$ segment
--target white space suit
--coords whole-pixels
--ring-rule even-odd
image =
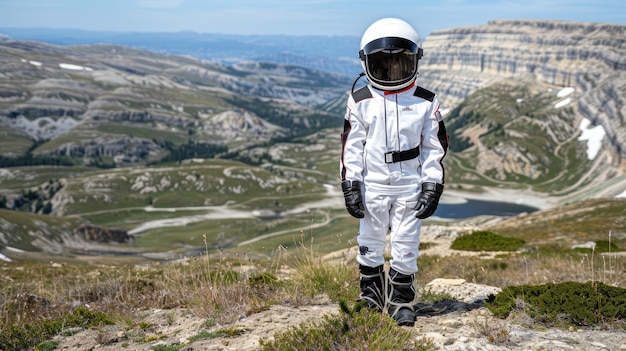
[[[404,21],[392,18],[376,21],[364,32],[359,53],[369,84],[351,93],[348,99],[342,136],[342,152],[340,164],[340,174],[348,213],[361,220],[358,237],[359,251],[357,258],[361,275],[361,300],[367,300],[368,306],[382,309],[389,308],[389,312],[400,325],[414,325],[415,315],[410,303],[414,298],[413,278],[416,271],[420,232],[423,219],[433,214],[443,189],[444,177],[443,159],[448,147],[447,133],[439,110],[440,106],[435,94],[415,84],[418,62],[422,55],[421,41],[416,31]],[[383,252],[386,246],[386,233],[390,233],[391,256],[388,281],[385,277]]]
[[[439,110],[439,104],[434,93],[413,84],[402,90],[391,92],[376,89],[370,86],[363,87],[349,96],[344,123],[343,148],[341,163],[341,180],[362,181],[363,187],[365,217],[361,220],[358,241],[361,252],[356,261],[366,266],[375,267],[384,263],[383,256],[388,229],[390,229],[392,254],[391,267],[403,274],[414,274],[417,270],[416,258],[418,254],[419,236],[422,221],[414,216],[420,185],[425,182],[444,184],[444,168],[442,163],[447,147],[447,138]],[[407,159],[393,163],[393,158],[402,159],[402,154]]]

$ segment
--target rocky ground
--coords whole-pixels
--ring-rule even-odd
[[[429,284],[433,291],[449,292],[457,301],[431,305],[417,304],[418,318],[414,327],[416,338],[426,337],[432,341],[435,350],[484,350],[488,351],[509,350],[554,350],[601,351],[626,350],[626,331],[538,329],[525,327],[517,322],[494,319],[482,303],[485,296],[498,291],[498,288],[469,283],[462,280],[447,280],[439,279]],[[205,319],[195,317],[190,311],[183,309],[146,311],[142,320],[151,326],[140,333],[117,325],[94,329],[81,330],[70,336],[58,336],[60,342],[56,349],[72,351],[96,350],[153,350],[174,345],[181,345],[180,350],[243,351],[259,350],[259,339],[271,340],[274,334],[286,330],[304,322],[319,321],[324,314],[339,313],[339,307],[326,298],[320,297],[312,304],[298,307],[275,305],[265,311],[241,318],[232,325],[217,325],[210,327],[210,332],[230,327],[234,335],[218,337],[190,342],[190,338],[206,330]]]
[[[539,327],[523,317],[504,320],[494,318],[483,305],[483,301],[491,294],[496,294],[500,288],[470,283],[462,279],[435,279],[425,287],[433,293],[447,293],[455,300],[433,304],[416,303],[418,317],[414,328],[416,338],[426,337],[431,340],[435,350],[484,350],[488,351],[511,350],[564,350],[591,351],[626,350],[626,331],[617,331],[578,329],[563,330],[554,328],[550,329]],[[142,330],[128,329],[121,325],[109,326],[65,333],[57,338],[60,342],[55,349],[70,351],[99,350],[170,350],[166,347],[175,346],[177,350],[242,351],[260,350],[259,339],[271,340],[275,333],[285,331],[301,323],[320,321],[324,314],[340,313],[338,305],[324,296],[319,296],[310,304],[303,306],[273,305],[267,310],[247,316],[241,316],[237,322],[229,325],[206,325],[206,319],[196,317],[190,310],[182,309],[145,311],[140,317],[146,327]],[[429,250],[436,250],[439,255],[449,254],[449,242],[453,239],[454,227],[430,227],[424,239],[438,244],[422,252],[427,255]],[[221,330],[229,330],[228,336],[216,336],[195,341],[192,337],[207,331],[216,333]],[[350,257],[343,252],[327,258]]]

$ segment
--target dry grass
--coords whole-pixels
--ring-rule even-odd
[[[488,316],[477,316],[470,324],[474,331],[477,335],[486,337],[491,343],[498,345],[502,345],[506,344],[510,341],[509,338],[510,331],[505,321]]]
[[[419,283],[426,284],[436,278],[462,278],[471,282],[501,287],[509,285],[538,284],[553,282],[573,281],[584,282],[592,280],[619,287],[626,287],[626,257],[617,255],[595,255],[572,252],[554,251],[548,251],[494,258],[471,257],[458,255],[445,257],[433,256],[421,256],[418,260],[420,270],[416,278]]]
[[[90,310],[102,312],[117,324],[130,328],[142,325],[141,311],[157,309],[189,308],[196,316],[224,324],[234,323],[241,315],[247,315],[263,310],[276,303],[302,305],[310,303],[318,293],[327,292],[339,299],[347,293],[357,295],[355,290],[345,289],[346,286],[357,286],[357,274],[346,268],[335,271],[326,262],[314,257],[312,251],[302,248],[299,252],[278,254],[273,260],[253,260],[243,255],[227,256],[221,251],[212,256],[208,254],[201,256],[181,259],[174,262],[137,267],[58,265],[48,265],[31,263],[15,264],[2,264],[3,278],[8,284],[3,284],[0,293],[0,334],[5,338],[17,335],[23,338],[21,331],[45,321],[58,321],[62,331],[65,317],[78,307],[86,307]],[[291,271],[296,268],[294,279],[277,278],[284,275],[282,270]],[[33,335],[28,344],[42,340],[53,335]],[[7,340],[0,336],[0,349],[4,349]],[[346,281],[339,282],[337,278],[343,276]]]
[[[16,335],[14,330],[46,321],[58,321],[62,324],[65,318],[79,307],[103,313],[116,324],[132,328],[142,325],[142,311],[157,309],[188,308],[199,317],[225,324],[233,323],[242,315],[247,315],[264,310],[273,304],[304,305],[314,300],[319,293],[327,294],[334,301],[353,301],[358,295],[358,273],[356,267],[326,260],[301,243],[297,243],[297,250],[279,249],[271,259],[249,258],[246,253],[238,254],[219,252],[195,257],[182,258],[174,262],[158,263],[145,266],[92,266],[25,263],[0,263],[2,286],[0,293],[0,335]],[[421,256],[418,262],[420,269],[417,275],[417,284],[425,284],[436,278],[463,278],[472,282],[502,287],[512,285],[573,281],[583,282],[592,280],[619,287],[625,287],[626,257],[614,252],[599,254],[594,251],[587,253],[554,249],[540,249],[536,251],[508,254],[489,259],[478,256]],[[476,333],[492,339],[494,343],[506,343],[506,330],[490,319],[474,322]],[[45,340],[52,335],[32,336],[31,344]]]
[[[581,251],[561,248],[557,246],[536,246],[531,248],[527,247],[517,252],[502,253],[494,257],[490,255],[484,255],[470,256],[458,254],[444,257],[434,255],[430,256],[422,256],[417,260],[420,270],[416,278],[420,282],[425,284],[436,278],[462,278],[472,282],[501,287],[512,285],[538,285],[547,283],[571,281],[577,282],[598,281],[608,285],[626,288],[626,256],[624,251],[617,252],[611,251],[612,233],[608,231],[608,250],[600,253],[596,250],[587,250]]]

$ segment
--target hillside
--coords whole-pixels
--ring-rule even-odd
[[[390,329],[386,322],[372,319],[370,323],[332,324],[327,319],[343,315],[336,300],[345,300],[351,305],[358,294],[358,274],[353,258],[357,247],[324,255],[317,251],[316,236],[295,242],[296,248],[283,248],[278,255],[255,257],[247,246],[195,256],[185,256],[158,264],[128,266],[102,257],[93,265],[60,264],[58,259],[48,263],[1,263],[2,279],[13,293],[4,294],[0,317],[10,320],[16,318],[32,321],[27,333],[19,334],[20,328],[11,329],[0,342],[22,342],[52,349],[80,350],[96,348],[104,350],[188,350],[192,349],[241,350],[292,350],[260,346],[295,333],[294,342],[329,341],[313,329],[315,325],[326,326],[330,340],[340,340],[344,333],[377,337],[374,350],[392,350],[380,346],[391,339],[404,339],[402,350],[527,350],[534,349],[587,351],[593,349],[617,350],[625,347],[623,335],[624,320],[605,319],[600,327],[572,323],[566,314],[559,315],[557,325],[547,319],[532,319],[525,312],[533,309],[520,299],[515,313],[504,319],[493,316],[484,302],[492,294],[498,294],[505,286],[593,280],[624,287],[626,228],[623,215],[626,199],[606,202],[589,202],[512,218],[471,219],[450,225],[427,225],[423,232],[416,285],[419,296],[415,306],[419,313],[415,327]],[[460,250],[450,248],[454,240],[476,229],[478,225],[525,240],[525,245],[516,251]],[[607,235],[614,250],[595,252],[574,250],[571,244],[606,241]],[[356,338],[347,341],[347,350],[359,349],[363,341]],[[51,322],[45,331],[35,327],[42,317]],[[63,323],[56,332],[49,331],[59,321]],[[297,337],[298,328],[303,328],[305,335]]]
[[[504,187],[529,186],[543,193],[550,192],[558,195],[613,196],[624,190],[626,123],[626,26],[597,23],[582,23],[558,21],[491,21],[483,26],[455,28],[433,32],[424,43],[425,54],[420,77],[426,81],[425,85],[440,93],[445,108],[452,110],[447,117],[454,151],[468,181],[472,183],[486,183]]]
[[[349,80],[339,76],[294,66],[254,63],[243,63],[228,67],[194,58],[159,54],[119,46],[99,45],[67,48],[38,43],[6,39],[0,42],[0,96],[0,123],[4,133],[0,146],[5,165],[59,164],[90,165],[108,167],[180,160],[192,157],[212,157],[219,153],[227,154],[250,145],[312,133],[322,128],[336,125],[338,116],[315,107],[343,95]],[[224,112],[232,120],[223,124]]]
[[[276,247],[291,245],[294,235],[315,230],[326,253],[347,247],[353,235],[352,223],[344,211],[336,180],[341,115],[352,78],[300,66],[239,60],[229,66],[189,56],[170,55],[110,44],[62,46],[4,38],[0,42],[0,126],[0,160],[5,168],[0,173],[0,205],[2,212],[4,254],[9,257],[28,257],[33,252],[54,255],[70,252],[69,260],[90,261],[92,256],[124,254],[129,261],[171,258],[181,254],[201,252],[205,248],[231,247],[254,240],[258,255],[272,254]],[[483,26],[450,29],[433,33],[424,41],[425,54],[418,83],[440,93],[452,145],[447,161],[446,194],[461,198],[481,198],[495,192],[495,200],[542,208],[593,198],[614,197],[626,191],[626,177],[621,146],[624,129],[624,45],[615,35],[623,32],[624,26],[543,21],[493,21]],[[84,223],[99,226],[94,232],[78,231]]]
[[[291,338],[294,344],[330,342],[334,348],[364,341],[375,351],[387,343],[402,344],[392,350],[625,350],[623,293],[608,301],[592,295],[583,301],[599,301],[592,315],[601,322],[589,325],[566,313],[531,317],[536,308],[519,296],[508,296],[515,306],[507,319],[494,316],[485,301],[509,286],[591,281],[625,289],[626,259],[626,179],[624,163],[624,27],[544,21],[493,21],[484,26],[442,30],[427,38],[419,83],[440,93],[452,146],[446,162],[446,190],[442,203],[463,206],[468,199],[531,205],[539,210],[506,216],[488,215],[453,220],[436,216],[424,221],[416,279],[418,319],[414,328],[401,328],[377,315],[340,311],[341,301],[352,307],[358,294],[355,235],[359,223],[346,213],[337,180],[341,115],[352,78],[300,66],[238,60],[229,66],[190,56],[180,56],[115,45],[62,46],[0,38],[0,326],[0,344],[20,349],[107,350],[273,350],[271,342]],[[475,249],[453,248],[456,239],[487,231],[518,243],[517,250],[495,250],[482,240]],[[615,301],[621,317],[614,318],[599,311]],[[571,300],[559,300],[558,306],[572,306]]]

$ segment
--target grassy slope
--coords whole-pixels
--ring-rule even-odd
[[[450,136],[451,150],[448,158],[450,183],[475,187],[492,186],[512,188],[531,188],[539,192],[550,193],[561,191],[569,192],[571,187],[585,175],[591,165],[585,154],[585,144],[577,140],[577,115],[569,108],[556,109],[552,106],[559,100],[554,87],[527,81],[503,81],[473,93],[446,117],[446,126]]]
[[[241,149],[240,156],[269,162],[261,168],[224,160],[164,165],[155,167],[106,170],[72,167],[26,167],[9,169],[10,177],[2,176],[0,186],[7,191],[17,192],[62,177],[68,179],[64,216],[68,223],[88,222],[131,230],[145,221],[203,214],[203,209],[151,212],[144,211],[145,206],[168,208],[228,205],[235,210],[266,210],[283,211],[320,198],[326,192],[322,184],[337,184],[341,120],[344,98],[331,101],[324,108],[332,113],[291,104],[286,107],[277,101],[234,95],[215,89],[217,81],[196,72],[258,79],[258,72],[240,71],[189,58],[159,55],[136,50],[103,45],[72,48],[99,59],[88,63],[109,75],[86,75],[74,72],[45,71],[54,81],[46,80],[54,89],[40,89],[35,93],[53,96],[63,89],[72,96],[95,103],[102,111],[115,110],[147,111],[162,116],[176,115],[186,121],[195,121],[199,115],[215,113],[235,106],[244,107],[271,122],[288,126],[294,121],[299,121],[294,130],[307,123],[325,125],[335,118],[337,126],[284,142],[260,143]],[[557,110],[552,107],[556,99],[549,86],[526,81],[506,81],[476,92],[446,118],[453,147],[447,158],[447,185],[452,188],[492,186],[518,188],[532,187],[543,192],[565,191],[581,177],[588,162],[584,156],[584,145],[575,139],[574,117],[568,109]],[[261,235],[279,232],[286,233],[254,244],[254,249],[266,254],[313,232],[301,233],[301,228],[328,220],[330,224],[315,229],[321,249],[326,252],[345,247],[354,236],[353,222],[341,210],[321,209],[277,219],[244,218],[207,220],[184,225],[151,229],[136,235],[135,247],[152,251],[172,250],[182,254],[190,248],[226,246]],[[42,151],[69,141],[100,136],[128,136],[169,140],[179,144],[197,137],[184,128],[170,123],[164,128],[156,123],[104,123],[92,121],[76,128],[69,134],[50,141],[37,149]],[[506,161],[507,149],[535,158],[529,165],[517,159],[507,164],[512,167],[522,165],[520,169],[505,168],[502,174],[496,169],[478,169],[484,162],[478,152],[491,151]],[[66,51],[44,56],[33,53],[31,58],[43,62],[45,68],[71,58]],[[10,232],[9,244],[32,248],[27,230],[15,229]],[[464,132],[472,128],[482,131],[473,137],[474,146],[466,148],[460,146],[467,136]],[[307,79],[289,82],[290,74],[273,77],[286,85],[301,86]],[[24,148],[23,140],[3,139],[2,147]],[[31,228],[55,219],[33,215]],[[130,86],[109,83],[113,76],[126,79]],[[26,75],[17,82],[27,86],[32,78]],[[526,166],[535,167],[537,177],[531,177]],[[26,64],[11,72],[18,72],[32,65]],[[29,214],[20,214],[22,221],[28,220]],[[179,104],[184,106],[184,113],[174,107]],[[195,85],[194,89],[182,88],[185,84]],[[541,137],[549,129],[552,134],[546,138]]]

